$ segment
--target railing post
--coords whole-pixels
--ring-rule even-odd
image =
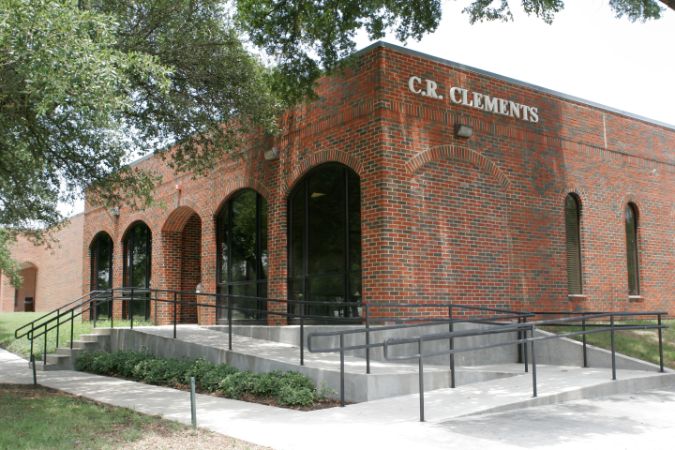
[[[365,321],[366,333],[365,337],[366,341],[366,374],[370,374],[371,369],[370,368],[370,332],[369,315],[370,317],[369,311],[369,307],[367,303],[363,304],[365,316]]]
[[[177,292],[174,291],[173,296],[173,338],[176,339],[177,335],[177,311],[178,307],[177,298]]]
[[[529,369],[528,368],[528,350],[527,343],[525,340],[522,344],[523,350],[523,357],[524,369],[525,373],[527,373]],[[527,320],[527,319],[526,315],[525,317],[524,315],[522,324],[523,335],[526,339],[527,335],[527,328],[525,328]]]
[[[420,412],[420,422],[425,422],[424,397],[424,379],[423,381],[424,373],[422,347],[422,340],[421,336],[418,340],[418,355],[419,353],[418,364],[419,396]]]
[[[615,340],[614,321],[614,317],[612,314],[610,317],[610,330],[611,348],[611,352],[612,374],[612,380],[616,380],[616,372],[615,349]]]
[[[113,323],[114,311],[114,292],[115,291],[111,290],[110,310],[110,328],[113,328],[114,322]]]
[[[523,338],[523,331],[519,328],[517,334],[517,338],[519,342],[517,346],[518,356],[518,358],[517,363],[522,364],[523,362],[523,342],[521,342]],[[517,322],[519,326],[523,323],[522,317],[520,315],[517,319]]]
[[[341,407],[345,407],[345,401],[344,376],[345,378],[344,369],[344,334],[340,333],[339,337],[340,349],[340,395]]]
[[[43,355],[43,365],[46,365],[47,355],[47,337],[48,335],[47,324],[46,322],[44,326],[45,330],[44,335]]]
[[[127,302],[130,302],[128,307],[130,320],[130,329],[134,330],[133,329],[133,310],[135,298],[134,297],[134,289],[132,286],[131,291],[131,299]]]
[[[532,373],[533,393],[533,397],[537,397],[537,387],[536,364],[535,348],[534,333],[534,326],[530,329],[531,331],[531,338],[532,338],[531,342],[532,364]],[[527,330],[525,330],[525,338],[527,338]],[[527,344],[525,341],[525,345]]]
[[[305,304],[301,300],[300,309],[300,365],[304,365],[304,326]]]
[[[657,314],[658,335],[659,347],[659,356],[660,372],[664,373],[664,361],[663,352],[662,329],[662,319],[661,314]]]
[[[229,350],[232,350],[232,300],[231,295],[228,294],[227,298],[228,316],[228,346]]]
[[[70,341],[70,347],[71,351],[73,349],[74,331],[74,309],[71,309],[71,317],[70,322],[71,322]]]
[[[60,329],[60,309],[57,309],[56,311],[57,315],[57,319],[56,336],[56,345],[57,349],[59,347]]]
[[[583,363],[583,367],[586,368],[588,367],[587,352],[587,346],[586,325],[585,314],[582,314],[582,332],[583,330],[582,339]]]
[[[449,353],[449,360],[451,376],[451,388],[456,388],[455,358],[454,353]],[[454,332],[453,314],[453,310],[452,305],[448,305],[448,313],[449,321],[448,328],[450,333]],[[454,337],[450,337],[449,342],[449,350],[452,352],[454,349]]]
[[[34,340],[33,336],[34,326],[31,327],[30,336],[30,353],[33,358],[33,364],[34,362]]]

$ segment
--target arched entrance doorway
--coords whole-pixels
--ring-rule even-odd
[[[197,307],[195,303],[197,299],[194,293],[201,280],[201,242],[202,222],[200,217],[195,211],[188,207],[179,207],[170,214],[162,229],[162,239],[165,280],[165,289],[181,292],[175,298],[181,302],[176,312],[176,319],[178,323],[197,323]],[[173,306],[168,304],[158,304],[157,308],[168,308],[169,317],[173,317]]]
[[[37,276],[38,269],[35,265],[29,262],[21,264],[20,275],[22,279],[22,283],[19,288],[15,288],[14,307],[14,311],[21,312],[19,311],[32,312],[36,311],[36,298]]]
[[[315,168],[302,178],[293,189],[289,198],[288,213],[289,217],[288,250],[289,273],[288,291],[289,299],[323,302],[361,301],[361,227],[360,202],[360,180],[357,174],[348,167],[338,163],[327,163]],[[343,317],[358,317],[358,308],[323,304],[306,308],[305,314],[328,318]],[[297,306],[293,312],[299,313]]]

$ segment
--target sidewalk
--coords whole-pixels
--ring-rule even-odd
[[[574,449],[585,448],[636,448],[648,445],[653,449],[672,448],[675,436],[675,386],[633,394],[614,395],[600,400],[584,400],[494,414],[459,417],[458,411],[468,412],[477,407],[485,409],[485,402],[497,408],[506,393],[514,401],[527,394],[518,394],[512,386],[523,381],[508,379],[457,388],[427,393],[427,409],[430,422],[417,423],[417,396],[408,396],[310,412],[289,410],[198,394],[197,403],[198,425],[216,432],[277,449],[418,449],[456,448],[489,450],[495,449],[536,448]],[[39,384],[106,403],[129,408],[190,424],[189,395],[185,392],[123,380],[71,371],[38,372]],[[0,383],[32,383],[32,376],[26,361],[4,350],[0,350]],[[553,389],[556,382],[553,372],[542,371],[542,389]],[[589,371],[583,377],[607,376],[606,369],[602,374]]]

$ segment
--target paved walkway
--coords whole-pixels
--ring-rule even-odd
[[[418,396],[414,395],[310,412],[302,412],[198,394],[198,421],[200,427],[277,449],[365,449],[369,448],[416,449],[461,448],[465,449],[562,448],[631,448],[672,449],[675,438],[675,381],[669,373],[670,386],[635,394],[618,394],[599,400],[579,400],[567,403],[492,414],[479,414],[529,400],[526,377],[516,377],[426,393],[428,423],[417,423]],[[123,380],[71,371],[38,372],[39,382],[46,386],[107,403],[161,416],[188,424],[190,420],[189,396],[185,392]],[[544,367],[540,368],[540,395],[544,402],[564,393],[583,392],[569,387],[574,383],[610,385],[607,370]],[[0,349],[0,383],[31,383],[32,377],[26,361]],[[619,377],[625,382],[655,375],[644,372],[635,374],[620,370]]]

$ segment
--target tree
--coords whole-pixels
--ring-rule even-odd
[[[332,70],[341,62],[346,61],[355,48],[353,37],[358,30],[365,29],[373,40],[382,38],[387,30],[393,30],[399,40],[418,39],[436,29],[441,19],[441,0],[236,0],[240,21],[254,43],[277,59],[279,70],[276,77],[276,87],[288,97],[311,95],[313,82],[317,79],[323,70]],[[661,18],[662,4],[675,11],[675,0],[609,0],[610,5],[618,17],[626,17],[631,21],[655,19]],[[487,20],[513,20],[508,0],[472,0],[464,9],[471,23]],[[564,0],[521,0],[523,10],[549,23],[564,6]]]
[[[57,209],[57,202],[73,200],[86,187],[90,195],[106,207],[126,203],[136,207],[147,205],[157,179],[154,175],[125,164],[131,153],[136,156],[175,143],[166,161],[177,170],[202,174],[224,153],[240,146],[242,136],[254,129],[273,130],[279,103],[271,93],[269,72],[245,50],[220,0],[79,0],[0,0],[0,270],[16,275],[16,267],[9,257],[8,247],[19,233],[37,242],[44,242],[46,229],[60,225],[63,219]]]

